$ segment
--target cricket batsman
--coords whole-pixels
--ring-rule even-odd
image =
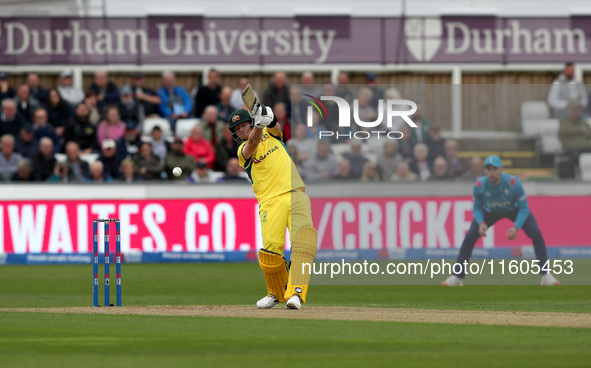
[[[264,249],[259,250],[259,264],[264,274],[267,288],[267,295],[257,302],[257,307],[263,309],[271,308],[280,302],[285,302],[288,309],[299,309],[306,300],[310,274],[303,272],[303,263],[313,264],[317,249],[317,232],[312,223],[310,199],[305,192],[305,186],[282,140],[282,130],[270,107],[261,105],[253,116],[246,110],[235,110],[229,117],[229,127],[235,140],[242,144],[238,148],[239,164],[243,167],[251,180],[254,192],[259,204],[259,211]],[[289,230],[291,242],[291,259],[288,277],[288,269],[283,254],[286,226]]]
[[[456,263],[462,265],[461,272],[450,276],[441,284],[445,286],[462,286],[465,275],[464,262],[469,261],[475,244],[481,235],[485,238],[487,229],[501,219],[505,218],[511,220],[514,224],[506,230],[506,235],[509,240],[515,239],[519,230],[522,229],[533,242],[534,250],[542,273],[541,285],[559,285],[559,281],[547,270],[549,266],[546,262],[548,261],[544,239],[534,216],[529,209],[526,196],[521,183],[515,176],[503,173],[502,162],[498,156],[493,155],[486,158],[485,163],[485,176],[478,178],[475,183],[473,193],[474,197],[473,210],[474,218],[463,242]]]

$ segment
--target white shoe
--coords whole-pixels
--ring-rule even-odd
[[[552,274],[548,273],[549,274],[544,274],[541,279],[541,283],[539,283],[543,286],[555,286],[560,285],[560,283]]]
[[[301,301],[300,297],[296,294],[297,295],[293,295],[287,302],[286,305],[288,309],[297,309],[297,310],[301,309]]]
[[[269,309],[275,306],[278,302],[278,300],[273,296],[265,296],[265,297],[259,300],[256,304],[259,309]]]
[[[460,278],[454,275],[451,275],[440,285],[445,286],[463,286],[463,280]]]

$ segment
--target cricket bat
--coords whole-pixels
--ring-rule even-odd
[[[249,112],[250,116],[253,117],[261,105],[257,98],[251,85],[249,84],[248,84],[242,93],[242,99]]]

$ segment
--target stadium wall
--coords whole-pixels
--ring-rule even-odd
[[[66,187],[56,185],[28,186],[3,185],[0,191],[0,264],[25,263],[88,263],[91,246],[91,222],[93,218],[120,218],[122,250],[129,261],[142,262],[238,261],[256,260],[256,251],[262,247],[257,203],[249,186],[239,185],[115,185],[109,186],[71,185]],[[385,184],[326,184],[309,185],[314,223],[319,232],[320,258],[375,259],[424,258],[435,255],[454,258],[472,218],[471,184],[455,184],[391,185]],[[531,210],[535,215],[545,237],[551,257],[591,257],[591,237],[583,230],[591,213],[591,187],[582,184],[524,183]],[[530,240],[521,232],[515,241],[508,241],[504,234],[510,223],[501,221],[477,247],[477,257],[533,257],[533,251]],[[285,247],[289,251],[289,239]]]

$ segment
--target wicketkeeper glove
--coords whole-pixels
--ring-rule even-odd
[[[272,127],[276,125],[277,121],[270,107],[261,105],[255,114],[254,119],[256,127],[261,128],[268,127]]]

